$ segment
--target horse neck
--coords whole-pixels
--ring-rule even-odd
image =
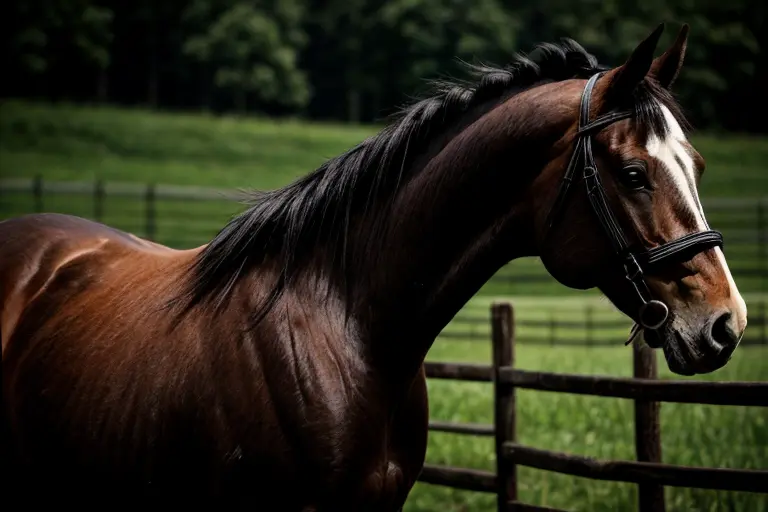
[[[488,112],[455,136],[404,185],[391,205],[384,234],[372,246],[364,267],[359,270],[362,284],[356,296],[357,319],[363,323],[372,351],[402,369],[418,369],[435,337],[464,305],[500,267],[517,257],[536,255],[532,219],[537,205],[527,194],[531,184],[550,159],[551,148],[574,118],[553,104],[558,94],[546,94],[533,90],[514,97]],[[541,113],[553,112],[551,120]]]

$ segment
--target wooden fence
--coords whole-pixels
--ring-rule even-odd
[[[516,466],[524,466],[593,479],[636,483],[639,487],[639,512],[661,512],[665,511],[664,486],[671,486],[768,493],[768,470],[746,470],[679,466],[662,463],[660,433],[659,402],[669,402],[768,407],[768,382],[657,381],[656,357],[652,350],[639,344],[634,347],[634,379],[533,372],[514,369],[515,324],[510,303],[495,303],[491,309],[493,365],[426,363],[427,378],[459,380],[494,383],[494,425],[459,424],[431,421],[430,430],[495,437],[496,472],[432,465],[426,464],[419,478],[422,482],[456,488],[497,494],[498,511],[551,511],[555,509],[523,504],[518,501]],[[635,429],[636,461],[606,461],[529,447],[519,444],[516,437],[516,407],[515,392],[517,388],[630,399],[635,400]]]
[[[517,320],[516,327],[531,328],[546,332],[538,336],[517,336],[516,342],[530,344],[584,346],[616,346],[615,330],[622,330],[628,334],[632,325],[629,319],[613,319],[597,318],[594,306],[586,305],[580,317],[575,318],[571,309],[571,319],[564,320],[558,317],[562,313],[557,309],[551,309],[547,319],[538,320],[534,319]],[[487,341],[490,335],[490,319],[486,316],[459,314],[451,322],[451,328],[440,333],[440,338],[475,341]],[[755,299],[749,303],[749,325],[741,342],[742,345],[768,345],[768,301]]]

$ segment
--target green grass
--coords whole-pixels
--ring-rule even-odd
[[[221,187],[248,187],[267,189],[281,186],[319,166],[325,160],[341,153],[376,132],[380,127],[228,117],[216,117],[200,114],[156,113],[133,109],[97,108],[5,101],[0,104],[0,147],[4,176],[30,176],[39,172],[47,179],[63,180],[152,181],[174,184],[191,184]],[[719,136],[697,135],[692,142],[706,159],[708,167],[700,189],[703,197],[757,197],[768,193],[768,177],[764,171],[768,150],[765,138],[738,136]]]
[[[163,114],[131,109],[54,106],[4,101],[0,106],[0,148],[4,176],[28,177],[38,173],[50,180],[89,180],[155,182],[183,185],[191,184],[215,187],[242,187],[269,189],[282,186],[321,165],[325,160],[343,152],[375,132],[375,128],[311,123],[300,121],[281,121],[210,116],[199,114]]]

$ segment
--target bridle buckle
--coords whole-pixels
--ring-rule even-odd
[[[634,255],[630,253],[626,255],[624,263],[625,276],[629,281],[634,282],[638,280],[643,278],[644,274],[642,268],[637,260]]]

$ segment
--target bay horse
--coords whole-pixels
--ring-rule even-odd
[[[573,40],[538,45],[528,56],[516,56],[506,68],[473,67],[475,82],[438,82],[431,94],[407,107],[380,132],[287,187],[260,195],[203,247],[177,251],[84,219],[56,214],[26,215],[0,222],[0,289],[3,385],[3,470],[6,497],[15,495],[26,504],[64,504],[82,507],[203,506],[289,511],[400,511],[423,466],[427,441],[428,407],[423,361],[437,334],[501,266],[518,257],[539,256],[554,279],[574,289],[598,288],[630,319],[649,345],[663,349],[670,370],[683,375],[712,372],[727,363],[746,328],[746,307],[725,262],[720,234],[708,228],[696,189],[705,161],[687,140],[688,127],[670,88],[681,70],[687,43],[687,25],[664,53],[654,59],[663,24],[639,44],[622,66],[607,68]]]

